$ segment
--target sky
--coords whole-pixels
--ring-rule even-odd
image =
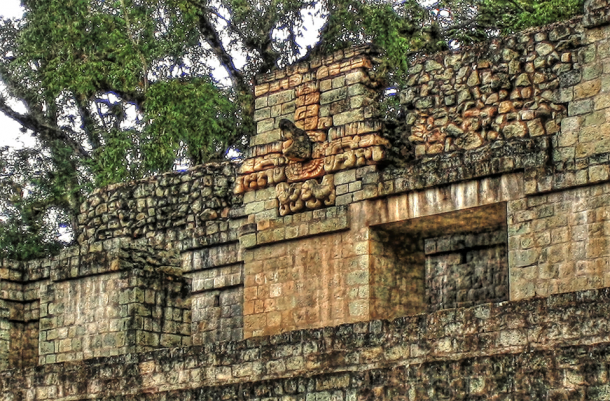
[[[35,146],[35,140],[30,136],[19,131],[20,125],[16,122],[0,113],[0,146],[8,146],[16,148],[29,147]],[[21,0],[0,0],[0,15],[10,18],[20,18],[23,14],[23,9],[21,6]],[[299,44],[305,49],[307,45],[313,45],[317,40],[317,33],[322,24],[321,20],[315,21],[315,19],[307,29],[313,34],[299,40]],[[228,74],[218,65],[214,74],[216,79],[223,80],[228,78]],[[239,57],[238,54],[235,61],[239,68],[245,61],[245,57]],[[20,109],[18,105],[13,104],[18,111],[25,112],[25,107]]]
[[[32,137],[22,134],[19,130],[20,126],[19,124],[0,113],[0,146],[9,146],[19,148],[25,146],[34,146],[35,142]],[[23,10],[20,4],[22,0],[0,0],[0,15],[10,18],[17,18],[22,16]]]

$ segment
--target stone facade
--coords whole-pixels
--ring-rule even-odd
[[[467,308],[451,309],[395,319],[391,322],[377,320],[316,329],[301,330],[269,337],[261,337],[239,342],[219,343],[100,358],[87,361],[50,364],[34,369],[5,371],[0,376],[0,388],[4,399],[45,400],[95,399],[206,400],[270,400],[281,401],[314,399],[361,400],[514,399],[574,399],[607,400],[610,386],[607,369],[610,356],[608,319],[610,294],[608,288],[500,304],[485,304]]]
[[[92,399],[363,400],[512,399],[610,399],[608,308],[610,280],[610,68],[610,14],[606,1],[587,1],[585,16],[460,50],[421,58],[412,63],[407,86],[398,92],[405,118],[398,126],[385,126],[378,115],[381,86],[374,72],[375,50],[364,46],[309,60],[259,77],[255,89],[257,130],[242,163],[215,163],[96,190],[81,207],[76,245],[50,259],[0,264],[0,400]]]
[[[117,184],[96,190],[81,206],[81,212],[79,216],[78,243],[82,245],[88,244],[99,248],[105,240],[116,238],[131,238],[165,247],[170,246],[181,250],[225,243],[236,240],[239,217],[244,217],[241,196],[233,194],[232,190],[235,180],[235,163],[223,162],[194,167],[185,174],[170,173],[144,180],[122,184]]]
[[[255,88],[257,133],[251,140],[251,146],[240,169],[235,190],[237,194],[269,188],[274,193],[257,202],[247,202],[247,212],[265,219],[331,206],[351,203],[351,195],[346,195],[358,186],[355,180],[345,181],[344,174],[332,174],[337,172],[377,164],[384,159],[389,142],[379,134],[383,127],[378,118],[379,85],[370,69],[374,66],[370,58],[376,54],[368,47],[356,47],[321,58],[315,57],[308,61],[259,77]],[[278,209],[278,213],[274,215],[274,209]]]
[[[191,334],[190,330],[191,310],[188,300],[189,284],[182,276],[179,258],[166,251],[129,246],[120,248],[118,254],[96,255],[93,264],[97,265],[97,273],[106,270],[102,275],[83,275],[77,280],[58,280],[40,287],[39,364],[76,360],[150,350],[159,347],[187,346],[191,344]]]
[[[448,53],[424,58],[411,68],[407,80],[408,88],[400,93],[400,101],[408,111],[406,119],[407,129],[404,135],[414,148],[416,157],[476,149],[485,146],[493,146],[498,141],[514,141],[524,138],[534,138],[557,133],[562,119],[567,113],[567,103],[573,99],[580,100],[596,94],[600,86],[588,81],[593,77],[578,68],[583,59],[580,51],[584,28],[576,21],[529,31],[514,36],[475,46],[459,53]],[[577,92],[576,96],[568,97],[560,88],[575,87]]]
[[[610,207],[610,186],[606,183],[591,186],[531,197],[527,199],[509,203],[509,248],[511,264],[511,299],[518,299],[572,291],[583,288],[598,288],[610,286],[608,265],[610,248],[606,242],[609,228],[607,218]]]
[[[457,234],[434,238],[425,239],[426,269],[426,303],[429,310],[434,310],[473,306],[482,303],[507,301],[509,288],[508,273],[508,259],[506,226],[501,229],[479,233]]]

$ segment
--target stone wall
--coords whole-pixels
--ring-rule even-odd
[[[608,97],[607,61],[610,57],[607,25],[586,28],[579,17],[569,21],[535,29],[466,49],[459,53],[446,53],[425,57],[412,67],[411,85],[399,93],[407,117],[401,126],[388,134],[392,138],[395,168],[386,168],[376,177],[367,178],[366,182],[377,182],[378,188],[368,190],[370,198],[446,184],[453,182],[523,170],[526,178],[525,190],[527,195],[564,189],[572,186],[592,184],[608,179],[608,146],[606,112],[609,104]]]
[[[608,264],[610,256],[609,236],[610,187],[608,183],[531,197],[526,199],[509,203],[509,249],[511,262],[511,299],[518,299],[572,291],[582,288],[597,288],[610,286],[610,268]]]
[[[399,235],[381,230],[372,230],[370,233],[371,237],[370,276],[370,309],[371,319],[393,319],[399,317],[421,313],[426,310],[424,266],[423,239],[418,235]]]
[[[1,271],[5,278],[0,278],[0,369],[6,369],[16,367],[21,367],[35,366],[38,361],[39,349],[38,345],[39,323],[39,299],[35,283],[24,284],[6,279],[17,277],[10,273],[8,268]],[[5,263],[14,269],[17,263]]]
[[[578,18],[454,52],[424,57],[412,63],[408,85],[399,91],[405,117],[398,126],[385,126],[378,116],[380,86],[374,69],[375,51],[367,46],[310,59],[259,77],[255,89],[257,131],[242,163],[215,163],[96,190],[81,208],[78,244],[49,259],[26,262],[0,261],[0,360],[2,399],[321,399],[607,399],[608,319],[610,233],[606,227],[610,182],[609,100],[610,30],[606,1],[588,1],[584,21]]]
[[[205,271],[194,280],[192,296],[192,339],[193,345],[202,345],[210,342],[223,341],[235,341],[243,339],[243,318],[244,294],[242,266],[225,267],[219,273],[217,270]],[[195,283],[203,281],[203,285],[207,286],[208,279],[214,281],[209,288],[199,293]],[[229,279],[229,285],[225,285],[214,278],[219,278],[223,281]]]
[[[509,293],[507,239],[506,226],[498,230],[479,233],[457,234],[434,238],[425,239],[426,268],[426,303],[429,311],[476,305],[482,303],[507,301]]]
[[[368,300],[369,292],[368,250],[367,231],[344,231],[347,227],[347,208],[339,206],[325,210],[309,212],[309,217],[305,214],[291,216],[302,224],[310,227],[310,233],[316,225],[328,232],[318,231],[318,235],[287,243],[280,243],[252,249],[245,253],[244,332],[245,338],[290,331],[299,328],[331,326],[348,322],[369,320]]]
[[[39,364],[44,364],[137,352],[163,347],[187,346],[191,344],[191,312],[188,298],[189,284],[182,276],[178,259],[166,251],[132,247],[119,249],[118,254],[107,258],[106,274],[81,277],[77,280],[55,281],[40,287]]]
[[[44,400],[95,399],[207,399],[246,400],[274,399],[278,400],[309,399],[377,400],[498,399],[580,399],[607,400],[609,385],[607,366],[610,356],[608,319],[610,295],[608,288],[500,304],[486,304],[400,318],[392,322],[375,321],[293,332],[243,341],[155,351],[96,359],[85,362],[68,362],[46,365],[33,369],[0,372],[0,389],[4,399]]]
[[[141,239],[154,245],[169,246],[179,249],[199,248],[237,240],[236,220],[244,216],[241,196],[233,194],[232,189],[235,179],[236,167],[234,163],[224,162],[197,166],[182,174],[173,172],[135,182],[111,185],[94,191],[91,195],[81,206],[77,239],[79,244],[100,244],[105,240],[115,238],[128,238]]]
[[[400,100],[408,111],[403,139],[413,145],[416,157],[454,152],[460,150],[470,150],[493,144],[497,141],[510,141],[556,134],[562,119],[567,113],[566,105],[569,99],[556,96],[555,90],[561,87],[572,86],[592,77],[582,77],[579,65],[583,60],[577,56],[583,35],[583,29],[578,18],[570,23],[524,32],[514,36],[475,46],[458,53],[449,53],[426,57],[411,67],[407,80],[407,89],[400,92]],[[578,97],[583,98],[594,94],[594,88],[581,86]]]

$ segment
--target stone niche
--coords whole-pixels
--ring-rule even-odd
[[[372,243],[371,274],[371,319],[390,319],[413,314],[451,308],[472,306],[478,304],[508,300],[508,275],[506,202],[381,225],[373,227],[371,238]]]

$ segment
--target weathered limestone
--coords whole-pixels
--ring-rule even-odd
[[[584,288],[597,288],[610,286],[610,270],[608,263],[610,252],[607,234],[607,216],[610,209],[610,186],[606,183],[592,186],[532,197],[508,203],[509,233],[508,243],[511,262],[511,299],[519,299],[573,291]]]
[[[579,399],[606,400],[610,382],[607,374],[607,365],[610,358],[608,319],[610,295],[608,288],[500,304],[484,304],[468,308],[452,309],[400,318],[390,322],[378,320],[317,329],[303,330],[239,342],[221,343],[94,359],[89,361],[51,364],[23,371],[15,370],[0,373],[0,388],[4,399],[63,400],[88,398],[99,399],[127,398],[158,400],[171,398],[179,400],[198,399],[259,400],[263,398],[278,400],[317,398],[327,399],[434,400],[442,395],[451,400],[476,396],[482,399],[535,399],[575,397]]]
[[[81,207],[78,242],[81,245],[97,246],[105,240],[116,238],[131,238],[162,246],[170,246],[182,249],[195,248],[225,243],[236,240],[235,221],[244,216],[244,211],[241,207],[242,197],[232,193],[232,187],[235,181],[236,164],[229,162],[225,162],[193,167],[184,174],[169,173],[136,182],[112,185],[105,188],[97,189]]]
[[[384,158],[389,142],[380,135],[382,125],[377,119],[376,99],[379,95],[377,88],[379,84],[370,78],[369,70],[372,66],[371,57],[375,53],[368,47],[360,47],[345,51],[340,51],[324,58],[318,58],[259,77],[255,90],[256,102],[257,135],[251,139],[252,148],[240,169],[234,192],[238,194],[276,187],[278,205],[271,197],[266,205],[248,209],[252,213],[264,212],[267,218],[274,217],[272,208],[277,208],[280,216],[341,204],[347,203],[346,197],[339,198],[333,183],[337,172],[380,163]]]
[[[378,85],[371,70],[375,53],[363,46],[318,58],[259,77],[255,89],[257,131],[242,163],[216,163],[97,190],[80,209],[78,243],[54,258],[27,262],[0,262],[0,392],[3,400],[90,399],[369,400],[506,399],[609,399],[610,334],[608,327],[610,272],[610,159],[609,134],[610,30],[606,0],[588,1],[585,16],[462,50],[423,58],[412,64],[409,85],[398,92],[407,118],[397,127],[385,127],[377,115]]]
[[[425,239],[425,250],[426,304],[429,310],[449,309],[455,307],[465,307],[487,302],[500,302],[509,300],[509,292],[506,226],[498,229],[475,233],[446,235],[441,237]]]
[[[187,346],[191,344],[189,288],[188,282],[183,278],[177,253],[127,245],[112,251],[106,255],[86,255],[92,258],[85,262],[96,266],[89,272],[98,274],[105,270],[107,274],[90,276],[83,273],[78,280],[57,279],[40,288],[40,307],[39,342],[40,364],[44,364],[145,351],[161,347]]]

